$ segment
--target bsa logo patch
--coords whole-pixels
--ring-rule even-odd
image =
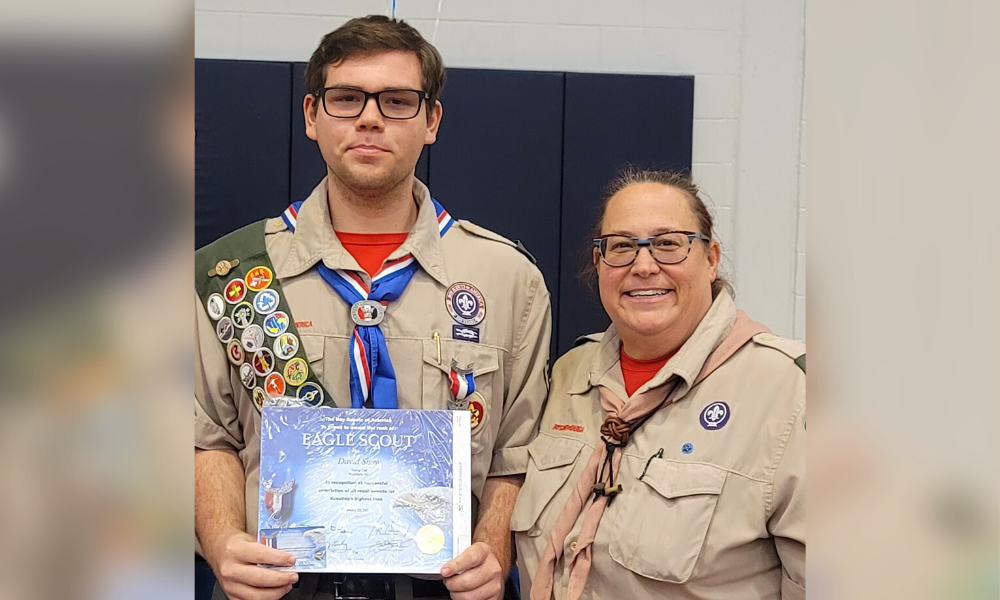
[[[323,390],[317,385],[313,383],[307,382],[298,388],[296,396],[310,406],[318,406],[323,403],[324,395]]]
[[[259,292],[254,298],[253,305],[256,311],[262,315],[267,315],[277,309],[279,301],[279,296],[277,292],[273,290],[267,289]]]
[[[289,361],[285,366],[283,371],[285,380],[294,387],[300,385],[305,382],[308,375],[308,367],[306,362],[301,358],[296,358]]]
[[[246,275],[245,279],[247,287],[254,291],[259,291],[268,287],[273,280],[273,274],[269,268],[262,266],[258,266],[250,270]]]
[[[478,289],[471,284],[459,282],[449,287],[446,294],[446,307],[449,313],[456,322],[466,326],[474,326],[478,324],[484,319],[486,310],[484,297]]]
[[[704,408],[700,415],[700,422],[703,427],[708,430],[718,430],[725,426],[730,417],[730,408],[726,402],[721,401],[717,401],[710,404]]]
[[[289,326],[290,321],[288,315],[281,311],[277,311],[266,317],[264,321],[264,329],[269,336],[276,337],[286,332]]]
[[[282,396],[285,391],[285,382],[280,373],[272,372],[265,380],[265,391],[268,396],[274,398]]]
[[[224,296],[227,303],[236,304],[242,301],[245,297],[247,292],[245,282],[241,279],[237,278],[232,280],[226,285]]]

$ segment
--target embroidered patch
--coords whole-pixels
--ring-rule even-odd
[[[471,326],[477,325],[484,319],[486,310],[484,297],[476,287],[468,283],[454,283],[446,292],[446,308],[454,320],[462,325]]]
[[[452,335],[453,339],[473,342],[478,343],[480,342],[480,333],[478,328],[474,327],[468,327],[457,325],[453,325]]]
[[[710,404],[704,408],[700,415],[700,422],[703,427],[708,430],[718,430],[725,426],[730,417],[730,408],[726,402],[721,401],[717,401]]]

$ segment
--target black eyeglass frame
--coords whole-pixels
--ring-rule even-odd
[[[426,91],[402,88],[394,88],[382,90],[378,92],[370,92],[357,88],[342,86],[331,86],[323,88],[318,96],[321,100],[325,113],[332,118],[356,118],[362,114],[367,107],[369,99],[374,98],[378,109],[383,118],[394,120],[409,120],[417,117],[420,113],[425,101],[430,96]],[[391,117],[385,114],[380,102],[380,94],[388,92],[413,92],[418,94],[418,104],[414,115],[410,117]],[[326,95],[328,91],[333,89],[353,91],[364,95],[364,100],[357,114],[350,116],[339,116],[331,114],[326,104]]]
[[[631,266],[635,262],[642,247],[646,247],[649,251],[650,256],[659,264],[669,265],[682,263],[689,255],[691,247],[695,238],[710,243],[712,239],[698,232],[682,231],[668,231],[652,237],[640,239],[634,236],[627,236],[619,234],[606,234],[593,239],[593,244],[598,250],[601,259],[607,266],[615,268]],[[652,249],[652,241],[658,237],[670,234],[682,234],[688,237],[688,242],[687,251],[681,260],[674,262],[664,262],[658,259]],[[607,262],[604,255],[606,249],[607,239],[611,237],[622,237],[632,240],[636,245],[635,252],[631,261],[622,265],[613,265]]]

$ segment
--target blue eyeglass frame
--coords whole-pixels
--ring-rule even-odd
[[[645,246],[648,250],[650,255],[657,263],[667,265],[678,264],[684,261],[689,255],[691,246],[696,238],[710,243],[712,239],[698,232],[682,231],[668,231],[655,236],[641,239],[633,236],[626,236],[619,234],[606,234],[593,239],[593,244],[598,250],[601,259],[608,267],[624,267],[631,266],[636,260],[641,249]],[[670,263],[659,260],[652,251],[651,244],[654,239],[666,234],[682,234],[688,237],[689,243],[687,251],[682,259],[678,261]],[[613,265],[607,262],[604,255],[606,247],[606,242],[609,237],[623,237],[632,240],[636,245],[635,253],[631,261],[623,265]]]

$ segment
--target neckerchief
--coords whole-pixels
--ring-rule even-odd
[[[356,325],[349,342],[351,403],[353,408],[367,408],[393,409],[397,408],[396,378],[383,333],[377,325]],[[368,300],[378,302],[385,306],[402,294],[418,267],[416,260],[410,253],[396,259],[386,261],[378,272],[372,275],[370,288],[357,271],[329,268],[321,260],[315,267],[324,281],[351,307],[360,301]],[[443,236],[455,221],[433,197],[432,201],[437,217],[439,234]],[[291,232],[295,231],[298,211],[303,201],[299,201],[288,207],[281,216]]]

